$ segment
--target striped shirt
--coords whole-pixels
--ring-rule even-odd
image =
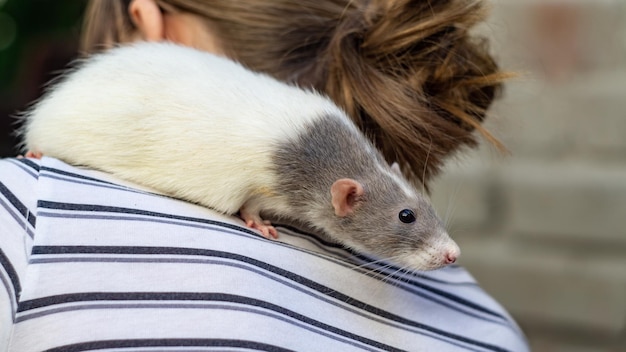
[[[467,271],[458,265],[423,273],[408,273],[388,264],[349,251],[320,237],[285,225],[278,225],[279,241],[267,240],[244,226],[242,221],[193,204],[158,195],[100,172],[73,167],[52,158],[36,159],[0,159],[0,350],[16,352],[45,351],[395,351],[528,351],[524,336],[505,310],[479,287]]]

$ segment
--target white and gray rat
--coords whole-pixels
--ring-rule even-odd
[[[57,158],[72,164],[93,167],[181,199],[197,203],[228,214],[239,213],[248,225],[261,231],[265,237],[277,236],[274,228],[260,217],[260,213],[276,218],[296,219],[324,232],[334,240],[358,251],[389,259],[405,267],[415,270],[435,269],[455,261],[461,251],[447,233],[429,202],[403,178],[397,165],[390,166],[341,109],[329,99],[313,91],[290,86],[266,75],[254,72],[231,60],[175,44],[145,42],[118,47],[85,60],[56,83],[23,117],[22,137],[24,150]]]

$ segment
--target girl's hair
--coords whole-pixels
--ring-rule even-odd
[[[375,143],[389,162],[398,162],[404,172],[413,182],[426,184],[439,170],[444,158],[463,147],[475,147],[477,143],[474,131],[478,131],[501,150],[505,148],[481,124],[488,108],[500,90],[502,81],[507,75],[501,71],[488,51],[485,39],[470,36],[469,29],[485,19],[486,11],[482,0],[294,0],[156,0],[163,11],[182,11],[195,14],[207,20],[207,25],[218,35],[227,55],[254,70],[266,72],[283,81],[295,83],[302,87],[312,87],[328,95],[347,112],[364,133]],[[134,31],[127,9],[129,0],[92,0],[87,10],[82,44],[84,52],[91,53],[131,39]]]

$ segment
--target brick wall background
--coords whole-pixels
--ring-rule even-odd
[[[484,288],[498,299],[516,318],[528,336],[533,351],[626,351],[626,0],[567,1],[561,0],[494,0],[491,20],[479,31],[493,39],[492,47],[503,67],[522,73],[521,77],[509,83],[504,96],[494,107],[488,127],[511,149],[511,156],[502,156],[489,147],[465,154],[450,164],[433,189],[432,198],[441,215],[448,220],[451,233],[462,247],[462,262],[474,275]]]

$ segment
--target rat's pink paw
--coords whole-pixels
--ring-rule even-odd
[[[41,159],[43,155],[41,152],[36,152],[28,151],[24,156],[20,155],[17,156],[17,158],[30,158]]]
[[[247,220],[246,225],[251,228],[259,230],[263,236],[264,237],[268,239],[276,239],[278,238],[278,234],[276,229],[272,226],[271,225],[269,221],[264,221],[260,222],[252,220]]]
[[[248,227],[261,231],[262,236],[268,239],[274,239],[278,238],[278,233],[276,229],[271,225],[270,221],[264,220],[259,216],[258,212],[249,212],[244,205],[240,210],[240,216],[245,222]]]

